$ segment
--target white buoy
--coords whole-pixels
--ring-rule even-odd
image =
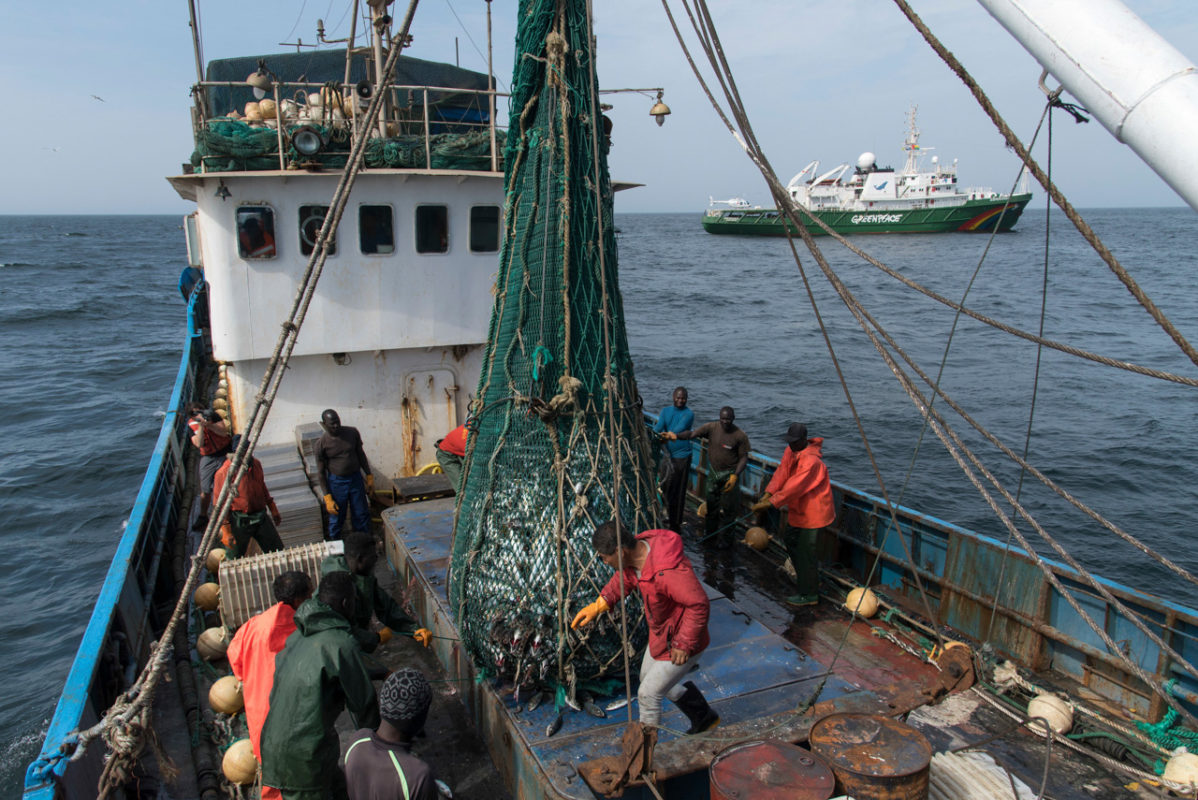
[[[197,637],[196,649],[200,657],[208,661],[219,660],[225,656],[230,640],[228,633],[224,627],[219,625],[212,628],[208,628]]]
[[[1182,752],[1172,756],[1168,760],[1162,777],[1168,781],[1184,785],[1191,785],[1198,784],[1198,755],[1187,752]]]
[[[242,739],[233,743],[226,751],[222,759],[222,771],[228,780],[239,785],[250,785],[256,780],[258,769],[258,762],[254,755],[250,739]]]
[[[1055,695],[1044,693],[1037,696],[1030,701],[1027,710],[1028,717],[1041,717],[1048,721],[1051,728],[1058,734],[1065,734],[1071,729],[1073,720],[1073,712],[1071,706],[1065,701]],[[1030,723],[1029,727],[1043,731],[1043,726],[1038,723]]]
[[[231,715],[240,712],[244,707],[244,700],[241,682],[233,674],[221,678],[214,682],[209,691],[209,705],[212,710],[218,713]]]
[[[878,597],[869,588],[859,587],[849,591],[844,604],[845,609],[851,612],[855,610],[858,615],[864,618],[871,618],[876,614],[879,606]]]

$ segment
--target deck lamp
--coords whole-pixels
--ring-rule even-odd
[[[659,90],[656,97],[656,101],[650,111],[650,115],[654,117],[658,126],[664,126],[665,116],[671,114],[669,106],[664,103],[662,98],[663,92]]]
[[[325,144],[324,136],[318,129],[312,126],[302,126],[291,133],[291,144],[300,155],[307,157],[314,156],[322,150]]]
[[[255,99],[260,100],[272,89],[273,85],[272,78],[274,77],[266,67],[263,59],[258,59],[258,69],[246,77],[246,83],[252,88]]]

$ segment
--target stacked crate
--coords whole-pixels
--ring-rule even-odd
[[[234,630],[253,616],[276,604],[273,591],[274,580],[285,571],[302,571],[310,577],[314,593],[320,581],[320,565],[328,556],[345,552],[343,542],[335,541],[303,545],[269,553],[226,561],[220,566],[220,610],[222,621],[230,630]]]
[[[254,455],[262,464],[266,484],[278,507],[282,518],[278,531],[283,544],[287,547],[323,541],[323,523],[320,494],[311,486],[298,450],[290,444],[256,448]]]

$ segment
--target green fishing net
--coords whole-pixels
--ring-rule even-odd
[[[624,639],[618,608],[577,632],[568,628],[574,613],[593,600],[613,571],[595,557],[590,538],[596,526],[618,514],[633,532],[655,527],[660,515],[642,414],[626,337],[612,224],[612,197],[585,4],[576,0],[521,0],[506,157],[506,223],[491,326],[472,418],[454,533],[450,592],[465,645],[483,672],[513,680],[516,684],[575,687],[623,669]],[[640,602],[634,595],[625,605],[630,657],[635,658],[646,637]]]

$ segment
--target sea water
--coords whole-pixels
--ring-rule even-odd
[[[0,519],[4,520],[0,572],[0,796],[18,794],[27,762],[35,757],[151,453],[169,396],[184,337],[184,306],[175,284],[186,258],[179,216],[10,217],[0,218]],[[699,422],[715,419],[721,406],[733,406],[755,449],[777,457],[787,423],[801,420],[820,437],[833,479],[1007,541],[1007,530],[930,430],[925,433],[919,411],[800,242],[799,268],[785,240],[707,235],[693,214],[617,214],[621,286],[636,375],[646,407],[658,411],[676,385],[686,385]],[[1014,450],[1073,495],[1192,571],[1198,570],[1191,543],[1198,432],[1195,389],[1102,366],[1054,351],[1043,350],[1036,378],[1037,346],[962,317],[946,354],[955,314],[824,239],[817,240],[835,274],[913,361],[934,378],[957,404]],[[934,292],[966,306],[1017,328],[1106,356],[1195,378],[1198,372],[1058,212],[1046,240],[1043,208],[1026,212],[1014,233],[855,237],[852,242]],[[1135,279],[1191,342],[1198,342],[1197,217],[1187,209],[1092,210],[1086,216]],[[1111,579],[1198,606],[1198,592],[1066,505],[1032,477],[1024,477],[1019,498],[1040,523],[1087,567]],[[935,406],[1013,495],[1019,486],[1020,472],[939,400]],[[1022,519],[1018,528],[1051,554]],[[1011,507],[992,490],[1001,512]]]

